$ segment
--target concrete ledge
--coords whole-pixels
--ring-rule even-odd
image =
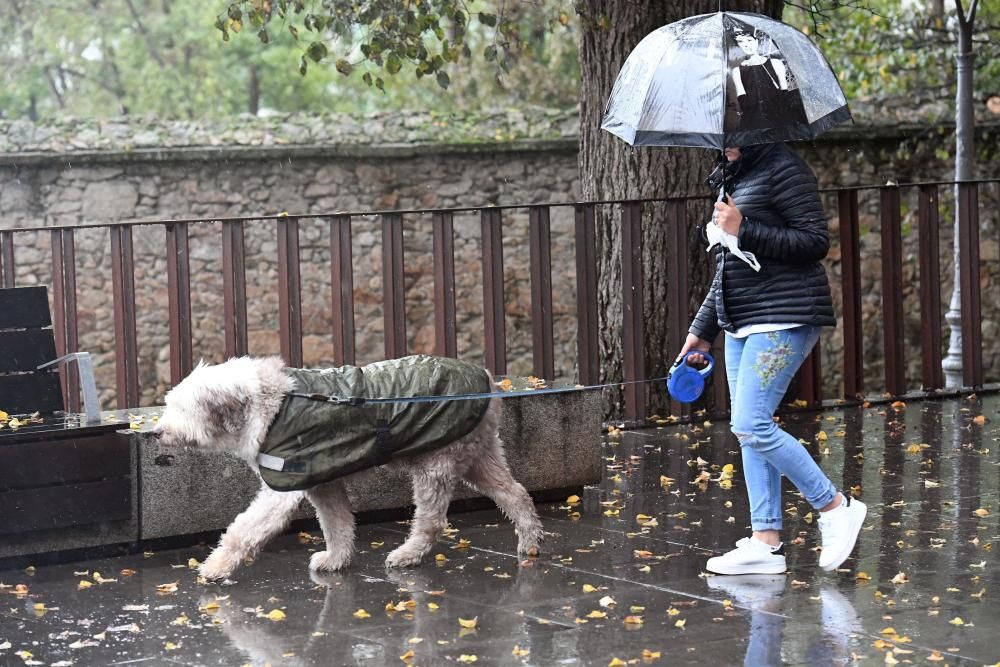
[[[540,395],[504,399],[500,433],[513,474],[531,493],[599,483],[601,472],[601,395],[599,390],[575,393]],[[233,457],[183,452],[168,454],[156,446],[138,439],[139,452],[140,500],[141,515],[139,538],[144,540],[223,529],[249,504],[259,487],[259,479],[246,465]],[[379,469],[362,484],[348,484],[355,513],[406,508],[412,504],[412,491],[408,478],[400,472]],[[473,497],[472,491],[460,483],[456,488],[455,500]],[[312,517],[311,508],[304,506],[296,518]]]

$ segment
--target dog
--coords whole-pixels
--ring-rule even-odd
[[[234,454],[261,475],[260,450],[277,416],[293,401],[309,401],[304,396],[295,397],[297,369],[287,369],[279,357],[255,358],[241,356],[217,365],[200,364],[166,395],[164,411],[150,434],[163,447],[188,447]],[[514,525],[520,555],[537,557],[542,536],[542,526],[529,493],[511,474],[499,435],[500,399],[482,399],[486,407],[468,432],[436,449],[395,458],[383,464],[401,468],[411,476],[415,511],[406,541],[386,556],[387,567],[412,567],[421,562],[447,527],[446,514],[457,479],[493,500]],[[327,548],[311,555],[309,569],[319,572],[339,571],[350,563],[354,549],[354,519],[343,476],[302,489],[278,492],[264,483],[249,507],[233,520],[216,547],[200,566],[199,573],[208,580],[227,579],[245,560],[252,559],[269,540],[285,530],[303,497],[314,506]],[[436,362],[464,363],[421,355],[391,362],[404,370]],[[317,372],[326,376],[350,370],[358,378],[378,364],[361,368],[345,367]],[[403,411],[411,408],[397,404],[393,409]],[[478,368],[493,384],[487,370]],[[361,469],[348,476],[366,475]]]

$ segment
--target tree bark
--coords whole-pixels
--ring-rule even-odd
[[[633,148],[600,128],[604,109],[622,64],[641,39],[658,27],[686,17],[719,10],[719,0],[678,0],[667,2],[648,2],[644,0],[586,0],[579,9],[583,26],[580,50],[581,66],[580,144],[579,164],[583,197],[588,200],[601,200],[710,194],[703,182],[715,153],[709,150],[688,148]],[[667,349],[666,264],[679,252],[690,253],[690,288],[689,319],[704,296],[714,270],[698,240],[698,228],[711,213],[708,203],[695,203],[687,207],[688,248],[668,247],[667,232],[659,207],[645,206],[642,229],[645,327],[644,347],[646,378],[663,377],[679,350]],[[621,257],[620,216],[609,208],[600,207],[597,218],[598,294],[601,378],[610,382],[623,379]],[[731,11],[754,11],[780,19],[783,0],[727,0],[724,7]],[[666,414],[665,394],[660,386],[647,385],[649,413]],[[622,414],[621,392],[611,393],[605,412],[610,419]]]

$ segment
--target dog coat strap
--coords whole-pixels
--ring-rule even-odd
[[[260,467],[281,472],[296,474],[303,474],[307,472],[305,463],[289,461],[275,456],[263,453],[259,453],[257,457],[257,462]]]
[[[393,451],[392,439],[388,421],[384,419],[377,419],[375,425],[375,444],[376,444],[374,461],[376,466],[382,465],[388,462],[392,457]]]

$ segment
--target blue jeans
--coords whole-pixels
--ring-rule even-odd
[[[745,339],[726,335],[725,360],[731,396],[731,429],[740,441],[744,471],[751,512],[751,523],[753,531],[780,530],[782,525],[781,475],[787,477],[814,508],[819,509],[830,503],[836,496],[836,487],[821,470],[804,446],[774,423],[773,416],[793,377],[819,338],[820,327],[802,326],[791,329],[749,335]]]

